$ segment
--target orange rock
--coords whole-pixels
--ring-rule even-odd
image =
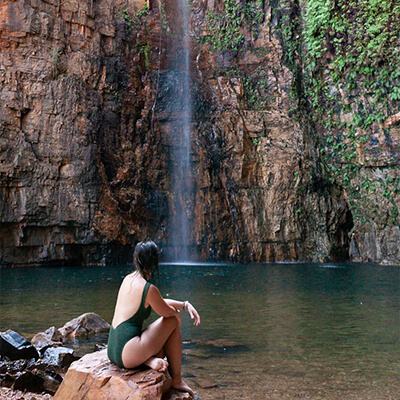
[[[110,328],[110,326],[105,320],[95,313],[89,312],[82,315],[66,323],[63,327],[59,329],[59,332],[63,338],[73,338],[77,336],[82,336],[95,333],[102,332],[107,332]]]
[[[148,399],[157,400],[161,400],[163,394],[170,388],[171,382],[169,375],[149,369],[138,369],[132,370],[122,369],[111,363],[107,356],[106,349],[98,352],[87,354],[78,361],[74,362],[69,369],[60,387],[54,396],[54,400],[123,400],[143,400]]]
[[[400,120],[400,113],[398,113],[390,116],[384,121],[383,126],[385,128],[390,128],[399,124]]]

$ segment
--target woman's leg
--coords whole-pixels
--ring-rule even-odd
[[[137,336],[128,341],[124,347],[122,353],[122,360],[126,368],[134,368],[142,364],[147,360],[160,352],[171,334],[178,326],[178,322],[175,317],[167,318],[162,317],[151,324],[143,331],[141,337]]]
[[[181,390],[189,392],[193,395],[195,393],[182,381],[181,372],[182,350],[182,340],[180,328],[178,321],[175,317],[166,318],[162,317],[151,324],[144,330],[141,336],[132,338],[124,347],[122,354],[122,360],[126,368],[134,368],[149,361],[150,365],[154,362],[154,356],[160,354],[164,351],[169,364],[169,369],[172,379],[172,387]]]
[[[182,355],[182,338],[181,333],[179,325],[172,333],[165,344],[164,349],[169,365],[168,369],[172,378],[172,387],[178,390],[188,392],[194,397],[194,392],[182,379],[181,371]]]

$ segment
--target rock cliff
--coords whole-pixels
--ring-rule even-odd
[[[398,110],[398,77],[395,73],[386,92],[390,102],[375,98],[365,80],[380,82],[382,77],[369,74],[338,56],[358,37],[336,32],[336,37],[328,37],[329,21],[314,29],[313,15],[335,13],[335,6],[326,11],[318,1],[299,2],[286,0],[237,3],[232,0],[191,1],[190,39],[191,43],[190,71],[192,91],[191,145],[193,193],[188,201],[190,232],[189,243],[193,258],[244,261],[323,260],[366,260],[395,263],[400,262],[398,209],[400,197]],[[171,170],[173,148],[181,146],[173,122],[180,119],[181,105],[171,100],[180,87],[175,55],[182,51],[177,2],[129,0],[3,0],[0,11],[0,265],[45,263],[98,264],[128,260],[132,243],[150,236],[164,248],[171,247],[171,216],[174,212]],[[377,69],[388,60],[384,45],[380,56],[369,67]],[[381,116],[364,124],[375,107],[381,109]],[[349,16],[361,11],[355,6],[347,12]],[[398,49],[398,37],[389,44]],[[391,26],[390,17],[383,26]]]

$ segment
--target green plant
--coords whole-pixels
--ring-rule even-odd
[[[286,46],[288,65],[294,71],[300,61],[304,66],[303,75],[304,88],[311,111],[310,115],[317,130],[322,133],[320,137],[321,155],[327,172],[331,175],[329,181],[338,183],[346,188],[355,219],[361,221],[369,214],[376,214],[378,209],[373,203],[380,201],[378,195],[384,197],[388,203],[394,203],[400,190],[390,179],[394,182],[395,178],[377,180],[372,177],[359,179],[359,171],[363,166],[362,156],[364,147],[371,146],[373,133],[382,129],[381,124],[390,115],[398,112],[400,105],[400,27],[398,23],[400,16],[400,2],[396,0],[301,0],[304,20],[304,28],[301,32],[303,53],[299,56],[294,49]],[[280,28],[284,37],[293,37],[293,20],[281,18]],[[288,14],[292,13],[296,5],[294,1],[283,0]],[[391,209],[391,221],[397,220],[394,205]],[[345,124],[342,119],[343,113],[347,114]],[[361,193],[367,194],[368,200],[363,198]]]
[[[143,5],[143,6],[142,10],[136,13],[136,17],[139,18],[143,17],[144,16],[148,17],[147,16],[149,15],[149,11],[148,6],[146,1]]]
[[[122,9],[124,10],[121,10],[121,14],[124,19],[127,23],[129,25],[133,25],[135,22],[135,20],[131,13],[126,9]]]
[[[244,43],[244,39],[243,28],[246,26],[249,31],[253,33],[254,37],[258,35],[260,25],[264,17],[263,4],[262,0],[250,0],[246,2],[238,2],[235,0],[223,0],[224,8],[222,12],[216,11],[207,11],[207,25],[209,33],[201,38],[202,41],[209,43],[214,51],[239,51],[242,47]]]

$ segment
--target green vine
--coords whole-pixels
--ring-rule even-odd
[[[214,51],[238,51],[244,47],[245,39],[243,32],[244,26],[252,33],[255,38],[258,34],[259,28],[264,18],[263,0],[248,0],[244,2],[236,2],[236,0],[223,0],[224,7],[223,11],[209,11],[207,14],[207,25],[209,33],[201,38],[201,41],[209,43]]]
[[[369,210],[362,208],[361,193],[371,198],[370,204],[380,203],[379,196],[383,196],[391,205],[392,215],[390,219],[392,223],[398,223],[398,214],[395,197],[398,192],[390,180],[400,183],[388,173],[378,183],[365,178],[358,185],[360,172],[363,165],[363,152],[375,144],[374,133],[382,129],[382,122],[400,109],[400,66],[399,62],[400,50],[400,27],[398,23],[400,16],[400,2],[396,0],[302,0],[302,8],[304,12],[305,27],[302,33],[306,50],[305,54],[306,92],[312,108],[316,127],[326,133],[321,140],[321,153],[332,181],[337,181],[346,188],[354,215],[364,221],[367,214],[377,214],[378,208],[372,205]],[[378,155],[379,148],[373,151]]]

